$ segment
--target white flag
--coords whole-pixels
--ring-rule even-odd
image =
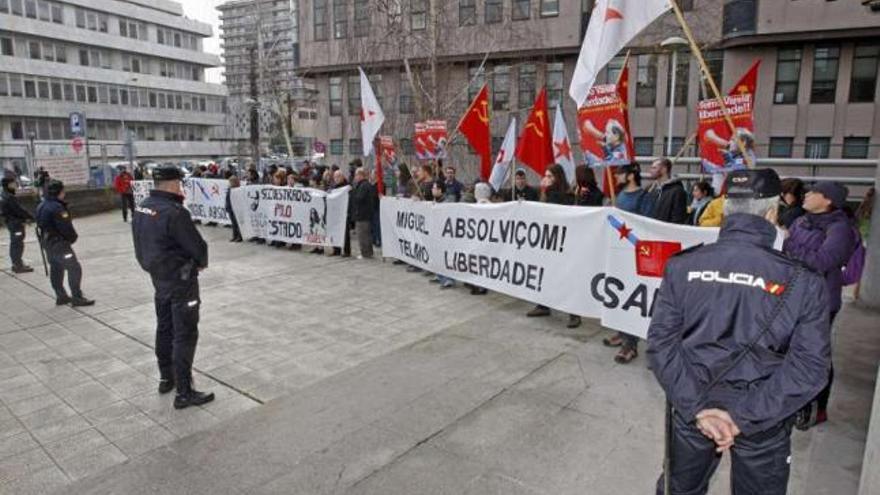
[[[575,101],[577,109],[582,107],[600,70],[637,35],[652,22],[672,7],[669,0],[598,0],[593,10],[568,92]]]
[[[368,78],[359,66],[360,79],[361,101],[361,112],[360,116],[361,122],[363,152],[363,156],[369,156],[373,148],[373,142],[383,123],[385,118],[371,87]]]
[[[555,163],[561,165],[564,170],[567,179],[569,183],[573,183],[575,179],[575,165],[571,145],[569,138],[560,103],[557,103],[553,132],[552,143]]]
[[[515,154],[516,138],[516,121],[514,117],[510,123],[500,150],[493,166],[489,181],[495,191],[500,191],[505,181],[508,177],[510,164],[513,159]]]

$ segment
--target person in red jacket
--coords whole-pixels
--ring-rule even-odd
[[[134,213],[134,198],[132,188],[132,184],[133,177],[124,166],[119,166],[119,173],[114,180],[114,188],[121,198],[123,222],[127,222],[129,208]]]

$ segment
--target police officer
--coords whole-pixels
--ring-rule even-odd
[[[25,232],[25,223],[34,220],[34,216],[20,205],[16,196],[16,183],[14,178],[4,177],[0,183],[0,213],[4,218],[10,237],[10,257],[12,264],[12,272],[17,273],[24,273],[33,272],[33,268],[25,264],[22,258],[24,250]]]
[[[56,305],[70,304],[74,306],[92,306],[96,301],[84,297],[81,288],[82,268],[71,246],[78,240],[78,235],[73,226],[71,217],[64,199],[65,195],[64,184],[58,180],[51,180],[45,185],[46,193],[36,211],[36,220],[41,232],[43,248],[45,249],[50,269],[50,281],[56,296]],[[70,297],[64,289],[64,277],[66,271],[71,294]]]
[[[135,252],[139,265],[150,274],[155,291],[155,304],[157,319],[156,352],[160,374],[159,394],[168,393],[176,387],[175,408],[179,409],[212,401],[215,394],[196,391],[192,385],[192,366],[197,342],[200,303],[198,273],[209,265],[207,245],[195,227],[189,212],[183,207],[182,172],[175,167],[160,167],[153,170],[154,188],[133,214],[133,231]]]
[[[723,451],[731,452],[732,494],[785,495],[790,469],[790,435],[794,415],[824,387],[830,363],[830,336],[827,289],[821,276],[772,248],[777,235],[774,218],[781,187],[778,175],[770,169],[733,171],[728,177],[724,224],[715,243],[686,250],[668,261],[648,333],[648,356],[651,367],[674,410],[667,433],[667,447],[670,494],[705,494]],[[664,479],[661,475],[656,493],[664,493]]]

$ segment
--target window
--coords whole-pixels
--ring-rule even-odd
[[[60,82],[54,81],[51,84],[51,99],[60,101],[63,100],[62,86]]]
[[[36,86],[34,80],[24,80],[24,96],[27,98],[36,98]]]
[[[333,0],[334,33],[334,38],[338,39],[347,38],[347,33],[348,18],[347,15],[347,0]]]
[[[687,104],[687,100],[689,85],[690,51],[682,51],[676,55],[676,66],[675,70],[676,78],[676,82],[674,104],[676,106],[683,106]],[[671,79],[672,71],[667,70],[667,84],[666,105],[669,106],[671,88]]]
[[[362,143],[362,139],[349,139],[349,154],[352,155],[360,156],[363,151]]]
[[[331,116],[337,116],[342,115],[342,77],[331,77],[329,80],[329,89],[328,93],[329,97],[329,112]]]
[[[485,20],[486,24],[499,23],[503,21],[503,0],[486,0],[485,7]]]
[[[469,83],[468,92],[468,101],[473,101],[476,97],[478,93],[486,82],[485,70],[480,65],[473,65],[468,68],[468,79]]]
[[[623,65],[625,60],[625,56],[616,56],[610,60],[607,66],[606,66],[603,84],[616,84],[616,83],[623,68]]]
[[[360,84],[359,77],[353,76],[348,78],[348,111],[349,115],[360,115],[361,109]]]
[[[711,76],[716,83],[721,86],[723,79],[724,54],[722,50],[712,50],[704,52],[704,57]],[[709,97],[709,95],[702,95],[701,98],[705,99]],[[701,79],[703,78],[701,74]]]
[[[355,0],[354,5],[354,37],[364,37],[368,36],[370,27],[370,21],[369,0]]]
[[[161,110],[166,108],[166,94],[164,93],[159,93],[158,96],[158,106]]]
[[[343,155],[343,141],[340,139],[330,139],[330,155]]]
[[[95,67],[100,67],[101,52],[97,50],[89,50],[89,58],[90,66]]]
[[[66,49],[66,45],[60,43],[55,45],[56,61],[60,63],[67,63]]]
[[[38,15],[40,20],[45,21],[49,21],[51,20],[49,4],[44,0],[40,0],[38,3]]]
[[[493,75],[493,104],[492,106],[493,110],[509,110],[510,72],[510,67],[506,65],[496,66]]]
[[[540,0],[540,16],[544,17],[559,16],[559,0]]]
[[[459,25],[463,26],[476,25],[477,19],[476,0],[459,0]]]
[[[17,140],[24,140],[24,133],[23,124],[20,120],[11,122],[11,127],[12,139]]]
[[[32,41],[28,43],[29,49],[30,58],[37,60],[41,59],[41,46],[39,42]]]
[[[811,92],[811,103],[833,103],[835,99],[838,71],[840,50],[839,46],[821,45],[817,45],[815,49],[813,77]]]
[[[9,78],[10,96],[15,97],[20,97],[23,95],[22,90],[22,83],[21,76],[19,75],[10,74]]]
[[[414,31],[426,29],[427,19],[427,0],[410,0],[411,5],[410,12],[410,29]]]
[[[98,31],[106,33],[108,32],[108,16],[105,14],[98,14]]]
[[[869,44],[865,45],[857,45],[855,48],[849,98],[849,101],[853,103],[869,103],[874,101],[877,81],[878,65],[880,61],[880,44]]]
[[[129,94],[128,90],[124,88],[120,88],[119,90],[120,98],[120,104],[125,106],[129,105]]]
[[[636,107],[652,107],[655,105],[656,95],[657,73],[657,56],[653,54],[646,54],[637,56],[637,73],[636,96]]]
[[[776,82],[774,93],[774,104],[792,104],[797,102],[801,64],[801,49],[795,48],[793,49],[779,49],[777,56]]]
[[[97,88],[94,86],[88,86],[87,90],[88,98],[88,102],[91,103],[97,103],[98,100],[97,95]]]
[[[99,103],[104,104],[109,103],[109,93],[107,85],[99,85],[98,88],[98,97]]]
[[[563,101],[564,87],[564,64],[560,62],[558,63],[551,63],[547,64],[545,77],[547,90],[548,102],[548,106],[554,106]]]
[[[17,15],[20,16],[23,14],[22,5],[22,0],[11,0],[11,11],[13,15]]]
[[[141,62],[139,58],[135,57],[134,56],[131,60],[131,71],[135,73],[140,73],[141,71]]]
[[[0,0],[0,12],[4,13],[8,13],[9,11],[9,0]]]
[[[64,95],[64,101],[75,101],[74,87],[72,83],[68,82],[63,83]]]
[[[7,78],[6,74],[2,73],[0,73],[0,96],[8,96],[9,94],[9,90],[8,85]]]
[[[673,135],[672,139],[671,156],[677,156],[684,144],[685,139],[682,137],[674,137]],[[665,154],[668,147],[669,141],[668,137],[663,137],[663,151]]]
[[[314,39],[317,41],[326,40],[328,36],[327,29],[327,0],[314,0],[313,10],[314,24],[313,23],[314,31]]]
[[[847,159],[867,159],[869,154],[869,149],[870,137],[848,137],[844,139],[842,153],[842,158]]]
[[[94,31],[98,31],[98,18],[97,13],[91,12],[86,12],[87,29]]]
[[[51,6],[51,18],[52,22],[59,24],[63,24],[63,10],[60,4],[54,3]]]
[[[119,19],[119,32],[121,36],[126,37],[128,36],[128,24],[127,20],[123,19]],[[79,16],[79,11],[78,14]]]
[[[829,158],[830,152],[830,138],[826,137],[808,137],[806,140],[804,157],[812,159],[824,159]]]
[[[50,99],[50,94],[49,85],[48,81],[37,81],[38,97],[42,99]]]
[[[633,141],[634,149],[636,156],[653,156],[653,137],[635,137]]]
[[[528,20],[530,17],[530,8],[531,0],[512,0],[512,11],[511,16],[512,20]]]
[[[75,12],[76,26],[79,28],[86,28],[86,16],[84,10],[78,8]]]
[[[43,55],[43,59],[47,61],[54,61],[55,58],[54,53],[54,44],[46,42],[43,42],[41,46],[42,53]]]
[[[769,143],[768,158],[791,158],[793,150],[793,138],[789,137],[771,137]]]
[[[24,0],[25,10],[25,16],[29,18],[36,19],[37,17],[37,13],[36,0]]]
[[[14,53],[12,39],[7,37],[0,37],[0,54],[7,56],[13,56]]]
[[[161,28],[157,28],[157,43],[160,44],[165,44],[165,38],[164,36],[165,30]]]
[[[532,64],[524,64],[519,67],[518,86],[518,109],[526,109],[530,107],[534,101],[535,96],[536,76],[536,67]]]
[[[410,114],[414,112],[413,103],[412,89],[406,73],[401,73],[399,80],[399,113],[404,114]]]

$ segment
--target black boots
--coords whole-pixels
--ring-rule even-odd
[[[88,299],[83,296],[74,296],[70,301],[71,306],[78,307],[91,306],[95,304],[95,300]]]
[[[175,397],[174,404],[174,409],[182,409],[191,406],[196,406],[208,403],[214,400],[214,393],[206,393],[197,391],[191,388],[188,392],[180,393]]]
[[[17,274],[28,273],[32,272],[35,270],[33,268],[27,265],[20,265],[16,266],[12,266],[12,272]]]
[[[166,379],[164,378],[159,380],[158,392],[161,394],[165,394],[171,392],[175,387],[175,383],[173,379]]]

